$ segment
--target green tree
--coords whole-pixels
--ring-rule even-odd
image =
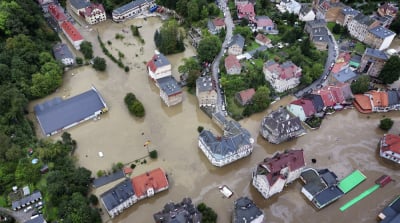
[[[93,60],[93,68],[96,70],[101,71],[105,71],[106,69],[106,62],[104,58],[99,57],[95,57]]]
[[[101,219],[99,214],[97,210],[93,209],[88,206],[88,200],[83,196],[79,193],[73,193],[69,200],[63,200],[61,204],[60,205],[60,216],[63,220],[63,222],[78,223],[100,223]]]
[[[85,59],[89,60],[93,58],[93,52],[92,43],[88,41],[83,41],[80,45],[80,50],[84,56]]]
[[[351,83],[351,87],[350,85],[353,94],[362,94],[369,90],[370,81],[370,77],[367,75],[362,75],[356,80]]]
[[[381,120],[379,126],[380,129],[387,131],[391,129],[394,123],[395,122],[391,119],[389,118],[385,118]]]
[[[200,203],[197,207],[198,211],[202,214],[202,222],[205,223],[216,223],[217,221],[217,217],[218,217],[216,213],[213,209],[209,207],[205,204],[204,203]]]
[[[199,6],[196,0],[190,0],[187,5],[188,17],[187,19],[189,23],[198,21],[199,19]]]
[[[254,106],[258,108],[258,109],[256,110],[261,111],[265,109],[269,106],[270,102],[270,91],[268,87],[266,86],[260,86],[257,90],[253,97],[252,101],[254,105]]]
[[[233,34],[238,34],[242,35],[245,39],[245,42],[250,42],[253,35],[253,33],[250,28],[249,26],[235,26],[235,28],[233,32]]]
[[[332,32],[335,34],[340,34],[341,32],[341,28],[340,24],[336,23],[335,24],[332,29]]]
[[[400,34],[400,13],[398,13],[398,14],[393,22],[391,23],[390,28],[392,30],[398,35]]]
[[[80,57],[76,57],[75,59],[77,64],[80,65],[84,64],[83,63],[83,59]]]
[[[53,62],[46,62],[41,68],[40,73],[37,73],[32,76],[32,81],[31,94],[35,97],[42,97],[47,95],[53,92],[61,85],[62,81],[62,71],[60,67],[57,63]]]
[[[183,30],[179,28],[177,21],[173,20],[169,20],[169,21],[163,24],[159,32],[155,32],[155,36],[154,37],[155,43],[160,52],[166,55],[181,52],[183,52],[185,49],[183,41],[185,34],[184,36]]]
[[[184,58],[183,60],[183,64],[178,67],[178,72],[183,74],[187,74],[188,75],[187,82],[187,87],[192,88],[194,88],[196,83],[196,81],[199,76],[201,71],[201,67],[197,59],[191,57],[189,58]]]
[[[178,14],[184,17],[187,17],[188,13],[187,11],[187,7],[188,1],[186,0],[178,0],[176,4],[176,10]]]
[[[211,36],[203,38],[199,43],[198,49],[197,50],[200,61],[205,62],[203,61],[211,62],[219,52],[221,48],[222,44],[218,37],[211,35]]]
[[[380,73],[378,77],[379,77],[379,79],[383,81],[383,83],[387,84],[391,84],[399,79],[400,75],[400,68],[399,70],[400,64],[400,58],[396,56],[391,56],[385,64]]]

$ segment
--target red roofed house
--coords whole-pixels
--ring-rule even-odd
[[[48,7],[48,11],[50,15],[51,20],[56,24],[57,24],[59,27],[61,23],[67,20],[67,18],[65,14],[64,13],[63,9],[59,6],[53,3],[50,3]]]
[[[241,4],[237,5],[237,15],[239,19],[246,18],[251,21],[253,20],[255,16],[254,5],[251,3],[247,3],[249,4]]]
[[[225,22],[223,18],[216,18],[212,20],[210,20],[208,21],[208,25],[207,25],[210,32],[210,33],[215,34],[219,33],[222,30],[226,28]]]
[[[270,197],[275,194],[280,193],[284,189],[286,185],[294,181],[299,178],[302,171],[305,167],[305,163],[303,153],[303,149],[299,150],[290,150],[283,153],[279,153],[275,154],[272,158],[265,158],[262,162],[258,164],[256,169],[253,173],[252,180],[252,184],[262,195],[266,199]]]
[[[65,21],[61,24],[61,28],[63,32],[67,38],[71,43],[74,47],[74,48],[78,50],[80,49],[80,45],[84,40],[80,33],[79,32],[73,25],[73,24],[67,21]]]
[[[371,102],[369,96],[362,94],[357,94],[353,97],[355,98],[353,103],[356,109],[361,113],[366,113],[364,114],[371,113],[372,113],[372,107]]]
[[[335,63],[331,71],[331,72],[335,74],[337,73],[348,66],[351,58],[351,54],[349,52],[346,52],[339,54],[338,58]]]
[[[242,69],[241,65],[239,61],[235,55],[230,55],[225,58],[225,67],[228,75],[229,74],[240,74]]]
[[[280,64],[272,60],[270,60],[265,63],[264,62],[263,71],[265,75],[265,79],[270,82],[273,88],[278,92],[283,92],[289,89],[296,87],[300,82],[302,68],[296,66],[293,62],[289,61],[283,62],[285,63]]]
[[[148,72],[150,77],[154,80],[172,75],[172,69],[171,64],[168,60],[162,53],[158,52],[156,52],[154,56],[152,58],[147,64]]]
[[[399,9],[395,4],[388,2],[386,2],[380,6],[377,11],[379,15],[383,17],[389,15],[387,16],[392,16],[390,17],[395,18],[397,15]]]
[[[400,164],[400,136],[391,134],[385,134],[380,141],[380,156],[386,159],[388,159],[399,164]]]
[[[266,36],[260,33],[259,32],[255,38],[256,43],[260,44],[261,45],[267,45],[271,44],[271,40]]]
[[[272,20],[267,16],[256,16],[254,21],[256,26],[256,29],[260,31],[269,31],[273,30],[275,25],[274,24]]]
[[[252,99],[253,95],[254,97],[255,92],[254,88],[252,88],[245,90],[241,91],[236,94],[236,100],[243,106],[250,103]]]
[[[99,23],[106,20],[106,13],[102,4],[99,4],[91,3],[90,6],[86,7],[84,12],[83,15],[87,23],[91,25]]]
[[[152,170],[141,175],[134,177],[131,182],[138,200],[144,199],[145,198],[150,197],[157,193],[168,189],[169,187],[169,183],[165,173],[161,168],[157,168],[157,169]]]
[[[334,107],[332,106],[336,105],[336,101],[334,96],[331,90],[326,88],[322,88],[322,89],[317,90],[312,93],[315,94],[320,95],[324,104],[324,107]]]
[[[322,98],[326,107],[328,107],[332,106],[336,104],[347,104],[349,100],[353,98],[353,95],[351,91],[350,84],[346,83],[338,83],[340,84],[326,86],[319,90],[315,91],[315,93],[321,95]]]
[[[307,99],[299,99],[292,102],[286,106],[287,110],[297,117],[302,121],[304,121],[311,116],[316,113],[314,106],[311,100]]]
[[[388,95],[387,92],[373,90],[373,91],[366,92],[365,94],[361,95],[355,95],[354,105],[358,111],[362,113],[381,112],[386,112],[390,110],[389,101]]]

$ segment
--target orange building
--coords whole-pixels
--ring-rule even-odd
[[[136,177],[132,178],[132,185],[136,194],[138,200],[144,199],[144,198],[153,196],[154,194],[168,189],[169,187],[169,183],[166,174],[161,168],[157,168],[157,169],[152,170]]]

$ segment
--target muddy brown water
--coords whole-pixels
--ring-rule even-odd
[[[112,164],[118,162],[129,163],[148,154],[143,142],[151,140],[150,149],[157,149],[160,157],[156,160],[148,160],[148,164],[138,165],[133,172],[133,176],[143,173],[147,170],[162,167],[169,175],[171,188],[151,198],[140,201],[116,218],[111,220],[106,213],[102,217],[105,222],[146,223],[154,222],[152,214],[161,210],[168,201],[179,202],[185,197],[191,197],[195,203],[204,202],[218,212],[218,223],[226,223],[231,221],[233,201],[240,196],[249,196],[264,212],[268,222],[376,222],[376,216],[399,192],[400,187],[396,181],[379,190],[344,212],[339,212],[339,207],[374,184],[374,180],[383,174],[388,174],[396,180],[400,179],[399,167],[380,159],[377,153],[377,143],[384,132],[377,128],[380,119],[385,116],[396,120],[390,133],[399,134],[399,112],[380,114],[363,115],[354,110],[345,110],[327,117],[319,130],[309,131],[307,135],[292,141],[276,145],[270,144],[259,136],[258,131],[262,118],[272,110],[290,102],[293,98],[288,96],[271,106],[268,110],[239,122],[250,131],[255,140],[253,155],[221,168],[213,167],[197,147],[197,127],[201,125],[215,133],[222,133],[198,107],[196,97],[185,91],[183,103],[174,107],[166,107],[160,98],[158,90],[148,78],[144,62],[149,60],[154,53],[153,33],[162,24],[159,18],[148,18],[147,20],[137,19],[118,24],[109,21],[89,28],[79,26],[83,36],[93,44],[95,54],[105,58],[96,39],[98,32],[104,42],[109,40],[113,43],[108,48],[116,56],[119,49],[126,56],[123,61],[131,67],[130,73],[126,73],[107,58],[107,71],[98,73],[88,66],[66,71],[63,85],[58,91],[46,98],[33,102],[30,109],[39,102],[58,96],[66,98],[86,91],[93,85],[99,90],[111,110],[99,120],[92,120],[68,130],[79,145],[75,154],[79,165],[90,169],[94,176],[98,170],[110,170]],[[320,211],[315,210],[300,192],[302,184],[298,181],[288,186],[285,191],[266,200],[251,186],[251,172],[258,162],[276,152],[291,148],[304,148],[307,165],[319,168],[328,168],[334,171],[340,179],[356,169],[360,170],[367,176],[367,180],[336,202]],[[129,92],[133,92],[143,103],[146,110],[146,116],[140,120],[131,116],[124,105],[123,98]],[[177,68],[184,58],[195,55],[195,50],[187,44],[187,49],[184,53],[168,56],[174,71],[174,76],[178,78]],[[130,24],[141,25],[140,32],[147,43],[141,45],[131,34],[129,28]],[[223,184],[227,185],[235,192],[231,199],[224,199],[216,187]],[[99,188],[93,192],[99,195],[116,183]],[[121,41],[114,38],[116,33],[124,34],[125,38]],[[103,159],[98,156],[100,150],[104,155]],[[61,135],[55,135],[53,139],[58,140]],[[318,161],[314,164],[310,163],[312,158]]]

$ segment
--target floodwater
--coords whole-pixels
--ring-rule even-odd
[[[388,202],[398,195],[400,186],[396,183],[392,183],[374,193],[343,213],[338,210],[340,206],[374,184],[374,180],[384,173],[400,180],[399,167],[380,159],[377,153],[377,143],[384,132],[377,128],[380,119],[384,116],[393,118],[395,122],[392,133],[399,134],[399,112],[381,114],[363,115],[354,110],[345,110],[327,117],[319,130],[315,130],[295,140],[277,145],[270,144],[259,136],[258,131],[263,116],[282,105],[289,103],[294,98],[286,97],[271,106],[268,110],[241,121],[242,126],[249,130],[255,140],[253,155],[221,168],[213,167],[197,147],[197,126],[203,126],[218,134],[222,133],[198,107],[196,97],[185,91],[183,103],[173,107],[166,107],[160,98],[158,90],[148,78],[144,63],[152,57],[155,49],[153,38],[154,30],[161,26],[161,20],[156,18],[130,20],[123,24],[117,24],[110,21],[94,26],[91,30],[80,26],[83,36],[93,44],[95,54],[104,57],[97,41],[97,31],[104,42],[111,41],[110,51],[117,55],[117,49],[125,54],[124,62],[132,68],[128,74],[107,58],[107,71],[100,73],[96,72],[90,67],[82,67],[66,72],[63,86],[47,99],[57,96],[69,97],[87,91],[93,84],[99,91],[110,108],[109,112],[97,120],[90,121],[68,130],[79,145],[75,153],[79,164],[91,170],[94,176],[98,170],[110,170],[113,163],[121,162],[128,163],[145,156],[147,151],[143,144],[150,139],[149,150],[157,149],[159,156],[157,160],[147,159],[147,164],[140,164],[133,170],[133,176],[158,167],[162,168],[168,173],[170,181],[170,189],[160,193],[151,198],[140,201],[112,221],[105,212],[103,216],[104,222],[141,223],[154,222],[152,214],[161,210],[168,201],[179,202],[185,197],[191,197],[195,203],[204,202],[218,213],[218,223],[231,222],[233,201],[240,196],[249,196],[265,212],[267,222],[375,222],[376,216]],[[337,202],[317,212],[301,193],[301,182],[296,182],[288,186],[285,191],[266,200],[251,186],[251,173],[256,164],[276,152],[293,148],[304,148],[307,165],[319,168],[328,168],[335,172],[340,179],[358,168],[367,176],[367,180]],[[144,105],[147,114],[144,118],[138,119],[131,116],[125,106],[123,99],[127,92],[133,92]],[[174,70],[174,76],[178,77],[177,68],[184,58],[196,54],[188,43],[185,53],[168,56]],[[129,29],[130,24],[142,25],[140,32],[146,42],[141,53],[141,44],[133,38]],[[227,200],[216,188],[223,184],[228,185],[234,192],[234,196]],[[108,185],[94,191],[98,196],[112,185]],[[115,33],[122,34],[126,37],[122,40],[115,40]],[[314,158],[318,161],[313,165],[310,158]],[[103,159],[98,156],[100,150],[104,155]],[[52,139],[59,139],[61,135],[55,135]],[[44,99],[31,103],[34,105]]]

